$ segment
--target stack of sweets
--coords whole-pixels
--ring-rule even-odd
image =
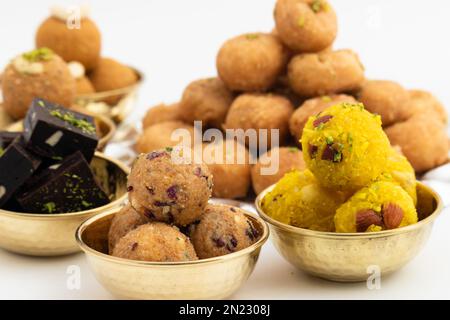
[[[91,116],[75,112],[41,99],[35,99],[31,105],[24,121],[24,133],[18,133],[0,132],[0,208],[12,208],[29,213],[64,213],[82,211],[105,205],[109,202],[109,198],[96,181],[89,164],[95,152],[98,142],[94,120]]]

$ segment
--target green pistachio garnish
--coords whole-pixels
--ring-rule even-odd
[[[338,151],[334,154],[333,159],[333,161],[336,162],[341,162],[342,158],[342,152]]]
[[[311,9],[316,13],[317,13],[321,11],[327,12],[329,9],[329,4],[322,0],[314,0],[310,5]]]
[[[64,114],[57,110],[54,110],[50,112],[51,115],[56,117],[66,122],[75,127],[80,129],[84,132],[89,134],[93,134],[97,131],[96,130],[95,126],[91,123],[84,119],[79,119],[75,117],[75,115],[69,112],[65,113]]]
[[[173,150],[173,148],[171,147],[167,147],[164,149],[168,152],[172,152]]]
[[[52,213],[54,212],[56,208],[56,204],[53,202],[48,202],[43,205],[43,209],[45,212]]]
[[[323,102],[331,102],[332,101],[330,96],[322,96],[321,98]]]
[[[257,34],[247,34],[246,37],[248,40],[254,40],[258,38],[260,36]]]
[[[303,28],[305,24],[305,18],[304,16],[300,16],[297,23],[300,28]]]
[[[4,149],[0,147],[0,157],[3,155],[5,150]]]
[[[39,48],[22,54],[22,57],[26,60],[30,62],[37,62],[48,61],[52,59],[53,55],[53,51],[49,48],[43,47],[44,48]]]
[[[298,152],[300,150],[298,148],[294,147],[289,147],[288,150],[289,152],[294,153]]]
[[[332,145],[334,142],[334,140],[332,136],[327,136],[326,138],[326,142],[328,145]]]

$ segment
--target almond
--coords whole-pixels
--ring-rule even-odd
[[[356,226],[357,232],[365,232],[369,226],[373,225],[382,226],[383,222],[381,216],[379,215],[374,211],[370,209],[363,209],[365,210],[360,210],[356,215]]]
[[[386,203],[388,204],[384,204],[382,209],[383,217],[384,222],[386,229],[393,229],[398,228],[404,216],[404,213],[402,209],[398,205],[391,203]]]

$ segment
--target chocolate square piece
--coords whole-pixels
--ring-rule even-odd
[[[60,163],[43,170],[38,176],[32,178],[16,196],[15,198],[17,202],[25,212],[34,213],[64,213],[84,211],[102,206],[110,202],[108,197],[104,191],[98,186],[91,169],[81,152],[78,151],[67,157]]]
[[[0,155],[2,155],[7,147],[18,137],[20,136],[20,133],[18,132],[12,132],[4,131],[0,131]]]
[[[58,105],[51,103],[41,99],[34,99],[25,119],[24,126],[24,137],[27,148],[44,157],[61,159],[79,150],[82,152],[86,160],[90,162],[97,147],[98,141],[94,119],[90,116],[75,112]]]
[[[0,157],[0,207],[3,207],[13,195],[32,175],[38,168],[41,162],[40,158],[29,151],[25,149],[23,140],[21,136],[19,136],[5,149],[3,154]]]

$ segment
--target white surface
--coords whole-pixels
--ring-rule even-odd
[[[223,40],[240,33],[264,30],[269,31],[273,28],[272,13],[274,0],[138,0],[132,1],[91,1],[93,16],[103,32],[103,53],[139,68],[146,74],[147,80],[140,94],[139,106],[131,119],[139,119],[147,107],[162,101],[169,102],[178,100],[184,87],[193,79],[215,75],[215,55]],[[338,14],[340,30],[335,48],[352,48],[359,53],[370,78],[382,78],[395,80],[410,88],[422,88],[434,92],[446,105],[450,107],[450,92],[448,88],[448,73],[450,69],[450,44],[446,39],[450,24],[447,14],[450,9],[450,2],[443,0],[422,1],[418,0],[331,0]],[[369,291],[364,284],[338,284],[309,277],[295,270],[277,254],[270,243],[265,246],[255,271],[247,283],[233,298],[254,299],[296,299],[407,298],[450,298],[450,223],[449,212],[444,212],[437,221],[430,240],[420,255],[401,271],[383,279],[381,290]],[[12,298],[17,299],[106,299],[113,298],[94,279],[82,254],[60,258],[31,258],[0,251],[0,299]],[[57,1],[16,1],[0,1],[0,36],[2,43],[0,54],[0,64],[5,64],[18,53],[32,48],[35,29],[47,14],[49,6]],[[81,290],[68,290],[66,270],[71,264],[81,267]],[[58,1],[57,3],[76,4],[76,1]]]

